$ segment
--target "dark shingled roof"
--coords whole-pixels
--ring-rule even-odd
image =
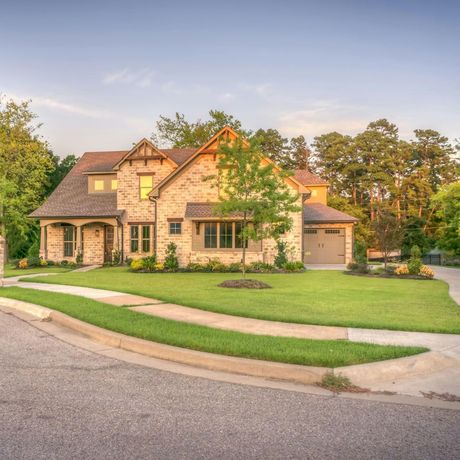
[[[349,223],[358,222],[356,221],[360,220],[347,214],[325,205],[321,203],[311,203],[304,205],[304,223]]]
[[[213,207],[218,203],[202,202],[188,202],[186,206],[185,218],[195,219],[206,218],[223,218],[214,212],[213,211]],[[232,218],[243,217],[242,213],[234,213],[229,216],[226,216],[226,218]]]
[[[161,149],[161,151],[169,157],[176,163],[180,165],[186,161],[197,149],[193,148],[174,148],[172,149]]]
[[[117,209],[117,202],[116,193],[88,194],[88,178],[83,173],[87,172],[104,171],[110,171],[113,165],[117,163],[126,153],[126,151],[112,151],[110,152],[88,152],[83,155],[74,167],[67,175],[43,205],[29,215],[32,217],[38,218],[75,217],[103,217],[116,216],[122,214]]]
[[[328,185],[328,183],[324,180],[318,176],[306,169],[297,169],[294,174],[294,178],[303,185]]]

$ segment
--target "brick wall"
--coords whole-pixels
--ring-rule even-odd
[[[241,262],[241,251],[230,250],[200,251],[192,251],[192,227],[194,223],[186,218],[182,223],[182,235],[169,235],[168,218],[185,218],[186,202],[215,202],[219,201],[217,188],[213,187],[213,181],[203,181],[204,177],[217,174],[217,162],[212,154],[200,156],[188,169],[178,176],[170,186],[162,190],[158,205],[157,235],[158,241],[158,257],[160,261],[164,259],[167,244],[172,240],[178,245],[177,252],[180,264],[185,265],[191,262],[203,262],[211,258],[218,257],[223,263]],[[293,214],[294,225],[292,231],[284,238],[292,246],[293,252],[291,257],[295,260],[300,260],[301,254],[302,222],[301,212]],[[262,250],[258,252],[247,252],[247,262],[258,261],[273,262],[276,252],[274,240],[263,240],[262,245]],[[299,197],[299,206],[302,201]]]
[[[96,264],[102,264],[104,261],[104,228],[102,225],[94,224],[88,224],[83,227],[83,264],[87,265]]]

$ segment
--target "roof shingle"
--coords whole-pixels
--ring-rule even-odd
[[[303,185],[328,185],[327,181],[324,180],[318,176],[306,169],[297,169],[294,174],[294,178]]]
[[[311,203],[304,205],[303,215],[304,219],[304,223],[350,223],[357,222],[359,219],[325,205],[321,203]]]

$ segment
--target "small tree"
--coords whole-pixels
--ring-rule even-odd
[[[401,247],[403,237],[403,233],[400,222],[393,214],[387,213],[381,213],[373,223],[373,227],[375,238],[379,251],[382,252],[384,259],[384,268],[387,269],[388,256],[393,251]]]
[[[177,246],[174,242],[170,242],[167,246],[166,251],[166,255],[164,263],[164,266],[165,270],[174,272],[178,270],[179,266],[179,264],[176,252]]]
[[[245,279],[245,270],[247,245],[249,240],[259,241],[268,238],[278,239],[280,235],[292,228],[292,219],[289,213],[301,211],[301,207],[297,204],[299,197],[285,182],[288,173],[275,170],[275,166],[269,162],[265,162],[256,140],[246,143],[237,138],[232,145],[224,144],[220,146],[218,165],[219,175],[206,178],[215,181],[215,185],[219,187],[221,201],[215,206],[215,210],[219,215],[228,216],[237,214],[241,220],[241,232],[238,236],[242,244],[242,272]]]

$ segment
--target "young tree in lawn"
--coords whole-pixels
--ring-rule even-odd
[[[400,220],[394,215],[384,211],[383,213],[379,213],[376,219],[372,224],[373,229],[377,246],[380,252],[382,252],[384,259],[384,268],[387,269],[388,256],[391,252],[401,248],[403,237],[403,231]]]
[[[245,268],[247,244],[250,239],[258,241],[268,238],[278,239],[280,235],[292,228],[293,222],[291,213],[300,211],[299,200],[299,195],[290,188],[286,182],[286,173],[278,169],[270,162],[265,161],[258,143],[254,140],[247,142],[237,138],[232,145],[221,143],[218,161],[219,174],[206,178],[214,181],[215,186],[219,188],[220,201],[215,207],[215,212],[222,216],[238,215],[241,219],[241,232],[238,236],[242,244],[242,272],[245,279]]]

